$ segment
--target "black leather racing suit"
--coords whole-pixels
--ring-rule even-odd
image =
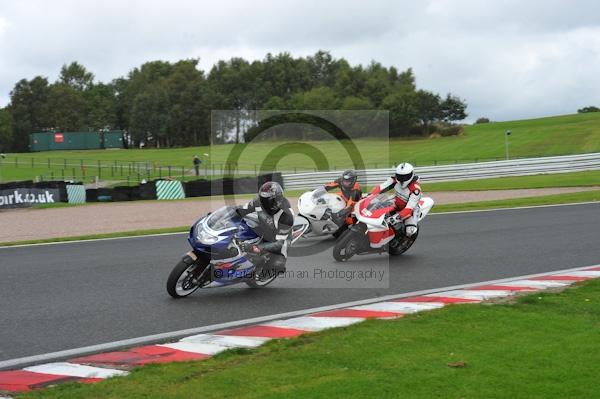
[[[291,241],[291,234],[294,218],[293,212],[291,208],[288,200],[284,198],[283,203],[280,210],[273,215],[271,215],[262,209],[259,198],[257,197],[246,204],[237,208],[238,214],[243,217],[256,211],[259,224],[252,229],[263,239],[257,246],[266,257],[266,263],[263,270],[272,271],[279,273],[285,272],[285,268],[287,257],[287,249]]]

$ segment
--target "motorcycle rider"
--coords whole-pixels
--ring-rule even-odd
[[[404,222],[406,236],[410,237],[417,233],[418,229],[417,219],[419,210],[419,205],[422,195],[419,178],[414,172],[414,167],[409,163],[402,163],[397,166],[395,174],[379,185],[374,187],[370,194],[374,195],[386,192],[393,189],[395,190],[395,203],[398,210],[400,219]],[[400,227],[399,223],[393,227]]]
[[[252,228],[262,239],[260,244],[242,243],[241,248],[244,252],[263,256],[266,260],[265,264],[258,268],[257,273],[284,273],[286,269],[287,249],[291,241],[291,235],[294,219],[294,215],[289,202],[284,196],[282,186],[276,182],[270,181],[263,184],[258,192],[258,196],[246,204],[236,209],[237,213],[242,217],[254,212],[257,213],[259,225]]]
[[[336,194],[338,195],[346,202],[346,207],[333,216],[338,219],[346,218],[345,226],[353,223],[351,214],[354,204],[360,200],[362,196],[362,190],[360,185],[357,180],[357,173],[353,170],[345,170],[339,178],[324,185],[321,189],[314,192],[317,196],[324,191],[329,192],[338,189],[340,190]]]

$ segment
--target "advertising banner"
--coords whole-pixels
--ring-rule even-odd
[[[31,188],[15,188],[13,189],[4,189],[0,190],[0,209],[13,208],[19,208],[30,207],[36,204],[42,204],[60,202],[60,193],[59,189]]]

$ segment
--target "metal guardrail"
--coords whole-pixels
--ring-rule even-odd
[[[577,155],[534,158],[450,165],[421,167],[416,167],[415,170],[423,182],[436,182],[512,176],[519,176],[549,173],[561,173],[600,169],[600,153],[590,153]],[[339,177],[342,171],[319,172],[288,174],[282,174],[285,189],[308,189],[316,187]],[[371,186],[382,182],[394,173],[393,167],[383,169],[370,169],[357,171],[361,184]]]

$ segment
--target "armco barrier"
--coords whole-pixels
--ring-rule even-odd
[[[600,153],[535,158],[501,161],[422,167],[416,167],[416,172],[425,182],[434,182],[488,178],[495,177],[518,176],[548,173],[560,173],[600,169]],[[313,188],[338,178],[342,171],[330,171],[326,172],[319,172],[288,174],[283,175],[284,188],[289,189],[296,189]],[[373,169],[357,171],[360,183],[370,186],[381,182],[394,173],[393,167],[383,169]]]

